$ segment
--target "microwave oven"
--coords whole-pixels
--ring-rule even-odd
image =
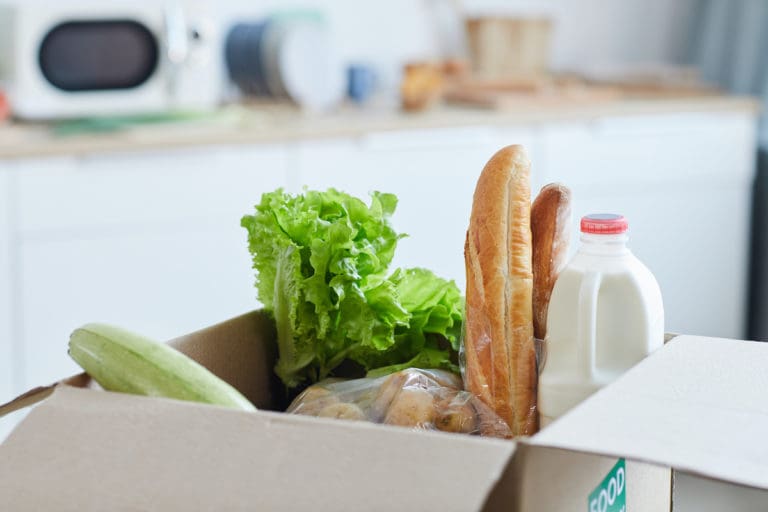
[[[0,4],[0,85],[6,90],[14,116],[23,119],[46,119],[167,112],[174,110],[206,110],[216,107],[221,97],[223,68],[218,28],[212,18],[207,1],[117,0],[77,0],[55,1],[17,0],[12,4]]]

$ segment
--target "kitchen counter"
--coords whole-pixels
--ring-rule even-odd
[[[418,114],[408,114],[393,110],[382,110],[346,108],[330,115],[308,115],[286,106],[267,105],[229,108],[210,116],[190,120],[136,125],[115,131],[59,135],[48,124],[8,124],[0,126],[0,159],[12,159],[29,157],[86,155],[95,153],[176,148],[203,145],[229,145],[265,143],[347,136],[360,136],[374,131],[417,130],[465,126],[492,126],[542,123],[556,121],[588,120],[602,117],[655,115],[668,113],[757,112],[760,104],[753,98],[726,96],[704,96],[700,97],[665,99],[636,99],[587,104],[580,102],[536,103],[510,111],[497,111],[452,107],[445,107]]]

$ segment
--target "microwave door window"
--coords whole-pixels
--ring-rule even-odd
[[[89,91],[127,89],[138,87],[150,78],[158,65],[159,49],[157,40],[145,26],[134,21],[122,20],[74,21],[56,25],[44,38],[39,50],[39,63],[43,75],[53,86],[65,91]]]

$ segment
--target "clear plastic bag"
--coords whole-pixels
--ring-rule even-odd
[[[466,320],[462,328],[458,358],[461,375],[467,389],[472,391],[481,402],[485,404],[507,423],[513,433],[512,437],[534,434],[538,429],[538,409],[536,403],[538,376],[546,361],[546,346],[543,340],[533,338],[531,358],[520,357],[519,367],[513,367],[508,359],[506,363],[500,364],[494,360],[493,344],[490,335],[491,329],[488,325],[477,339],[469,353],[466,343],[467,325]],[[531,400],[529,391],[528,399],[518,400],[508,392],[510,378],[519,379],[522,384],[517,387],[524,392],[533,388],[533,397]],[[467,315],[474,314],[481,317],[481,313],[473,313],[467,305]],[[484,367],[494,370],[489,372],[483,371]],[[528,386],[523,385],[527,382]]]
[[[288,413],[353,420],[361,420],[410,428],[506,438],[512,438],[510,429],[502,419],[478,398],[463,389],[461,378],[449,372],[438,370],[407,369],[384,377],[349,380],[329,379],[309,387],[295,399],[288,409]]]

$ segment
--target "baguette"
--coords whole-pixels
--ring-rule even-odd
[[[565,262],[570,240],[571,206],[571,191],[563,185],[554,183],[544,186],[532,204],[531,223],[533,247],[533,315],[534,337],[540,340],[545,340],[548,305],[555,282]]]
[[[537,376],[533,324],[532,293],[533,286],[530,187],[530,162],[522,146],[508,146],[497,152],[485,166],[477,183],[465,246],[465,261],[467,277],[466,301],[465,374],[467,389],[478,396],[506,421],[514,436],[533,434],[537,428],[537,416],[535,408]]]

